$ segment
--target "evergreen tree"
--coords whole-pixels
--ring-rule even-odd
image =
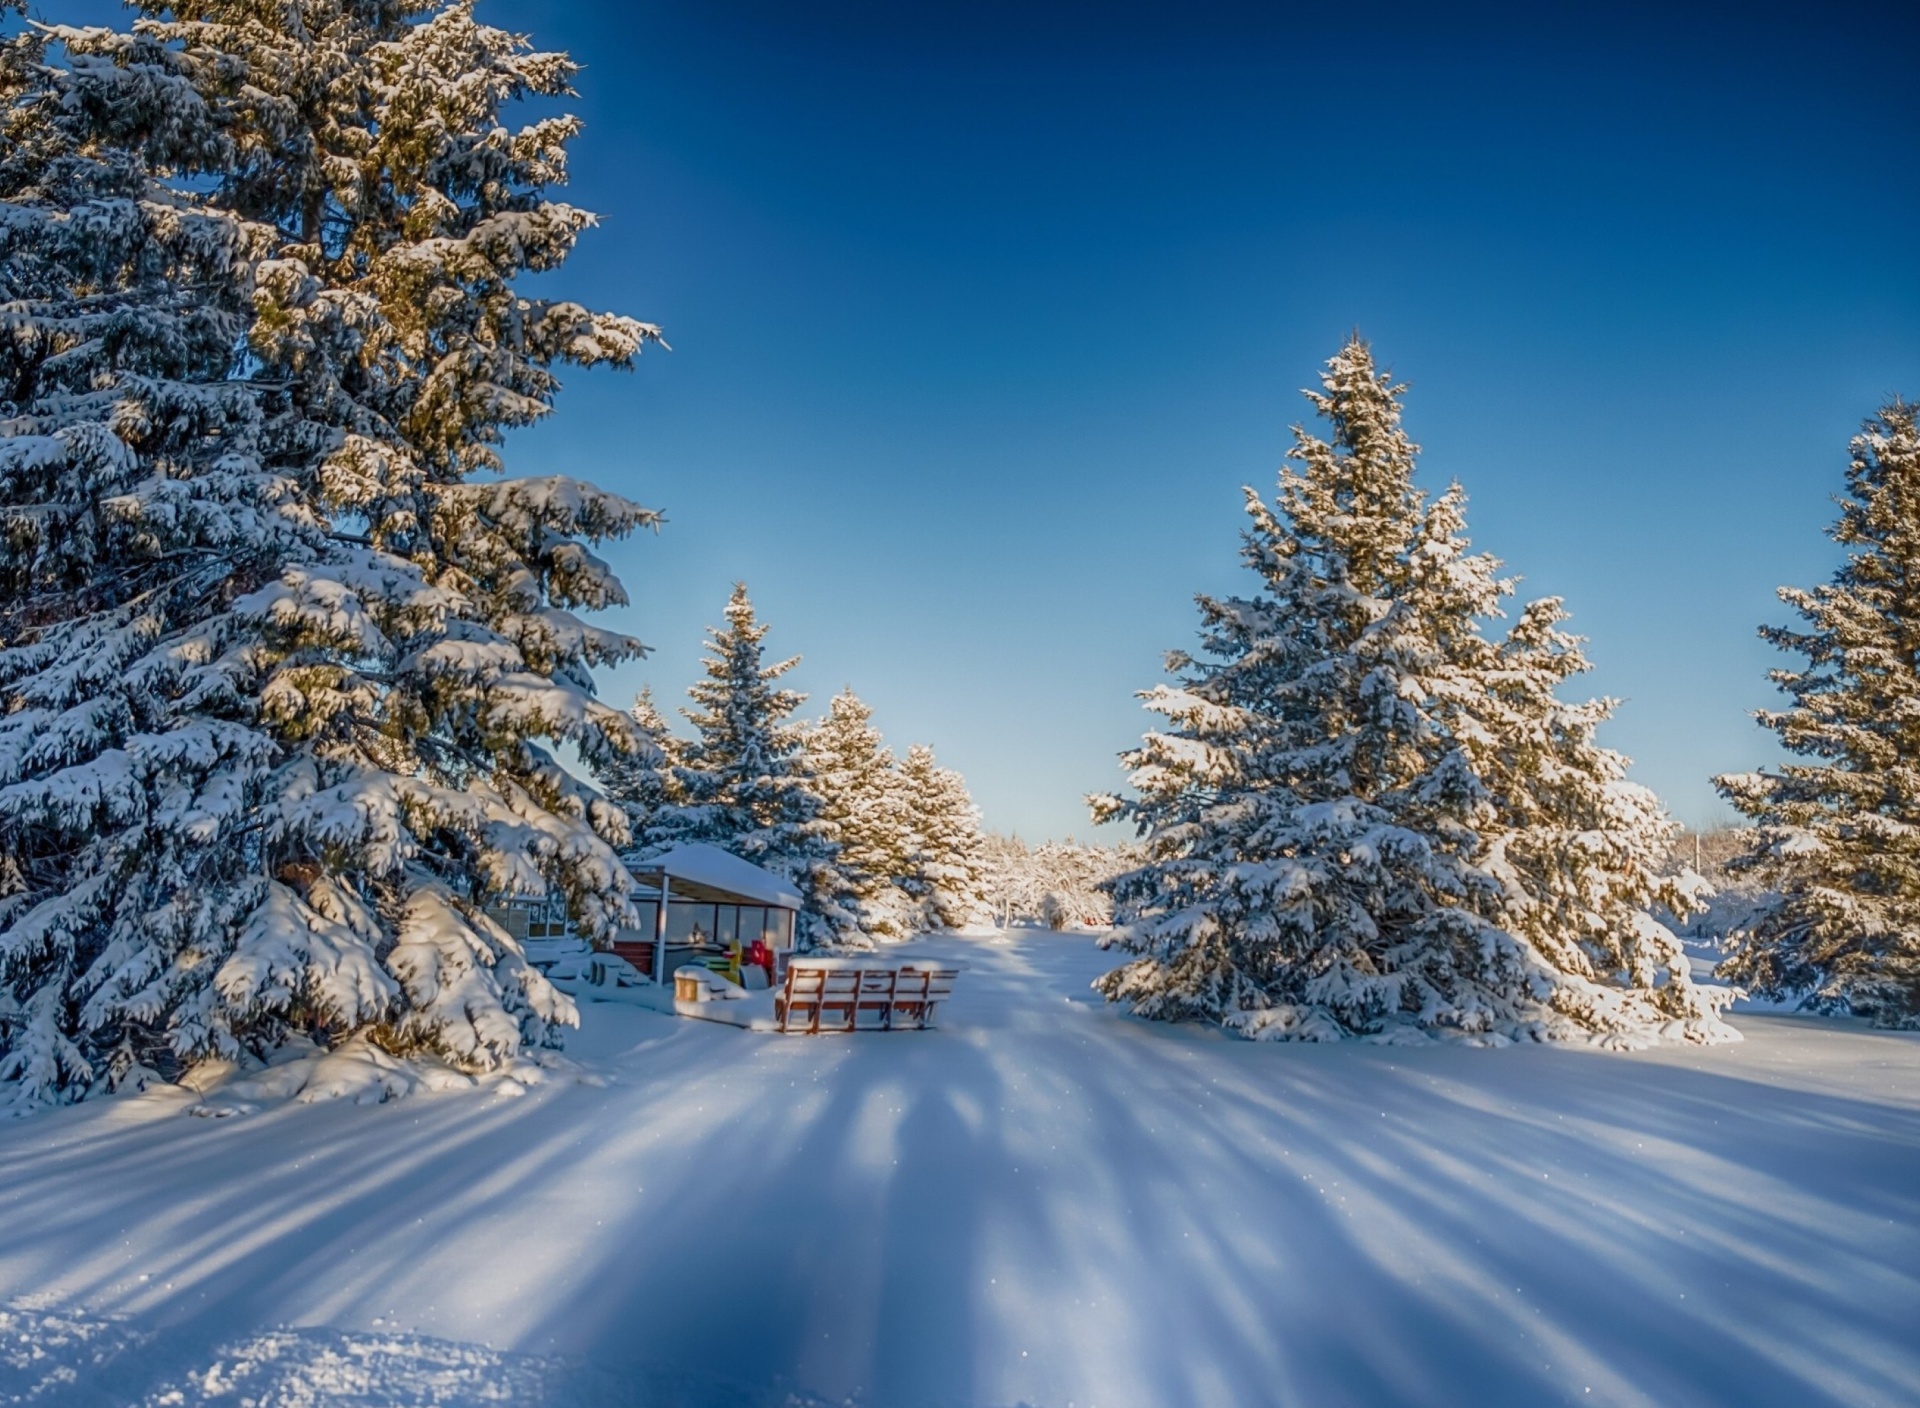
[[[177,1013],[189,1051],[208,1022],[201,933],[235,929],[261,898],[247,836],[252,811],[267,797],[271,742],[252,727],[232,647],[246,636],[225,608],[233,577],[250,582],[315,549],[307,528],[279,510],[254,389],[232,376],[236,348],[249,323],[251,272],[272,234],[155,179],[154,166],[188,165],[220,144],[210,117],[189,91],[158,73],[53,64],[43,32],[31,29],[0,49],[6,132],[0,150],[0,275],[10,328],[0,344],[0,378],[7,395],[0,447],[0,831],[0,1077],[29,1099],[56,1099],[144,1077],[172,1056],[165,1023]]]
[[[1146,1015],[1216,1017],[1250,1034],[1320,1038],[1389,1031],[1404,1023],[1481,1032],[1528,1021],[1533,1006],[1511,945],[1475,911],[1486,882],[1468,863],[1478,785],[1441,729],[1409,648],[1407,612],[1396,597],[1420,519],[1412,477],[1415,449],[1401,430],[1397,387],[1375,372],[1367,348],[1355,341],[1336,354],[1311,401],[1333,431],[1324,441],[1298,427],[1277,510],[1248,490],[1243,559],[1263,578],[1266,596],[1200,600],[1204,659],[1177,653],[1168,661],[1179,682],[1143,696],[1171,724],[1125,758],[1138,798],[1096,798],[1095,818],[1132,820],[1148,842],[1149,863],[1111,882],[1119,926],[1110,940],[1143,956],[1102,980],[1104,991]],[[1400,825],[1399,816],[1417,809],[1423,827]]]
[[[1555,690],[1589,668],[1580,639],[1559,629],[1566,616],[1559,600],[1549,598],[1527,604],[1495,652],[1482,690],[1469,699],[1471,721],[1458,725],[1491,796],[1481,820],[1478,865],[1502,885],[1495,919],[1542,958],[1554,973],[1553,1007],[1583,1030],[1604,1034],[1612,1045],[1637,1045],[1656,1036],[1713,1044],[1740,1039],[1718,1016],[1733,995],[1728,989],[1694,984],[1683,943],[1657,913],[1684,917],[1698,908],[1697,884],[1668,869],[1667,861],[1679,829],[1650,790],[1626,780],[1627,758],[1598,744],[1595,733],[1617,706],[1611,698],[1565,703]]]
[[[560,363],[627,365],[654,329],[518,292],[518,275],[556,267],[591,218],[546,196],[564,177],[571,118],[506,125],[510,103],[566,94],[573,65],[475,21],[467,6],[317,0],[281,6],[210,0],[190,7],[146,3],[132,31],[53,29],[67,63],[36,63],[34,35],[11,48],[5,275],[24,327],[1,354],[12,412],[0,432],[0,507],[10,548],[0,616],[0,850],[12,859],[0,901],[0,1072],[33,1100],[59,1100],[201,1057],[264,1051],[291,1031],[370,1035],[394,1052],[430,1051],[472,1070],[495,1066],[573,1015],[479,908],[494,893],[558,888],[590,932],[629,917],[620,814],[560,768],[546,742],[570,740],[592,761],[632,743],[624,718],[592,700],[589,667],[640,649],[572,614],[625,599],[587,543],[655,521],[647,510],[566,479],[471,480],[499,466],[503,432],[548,413]]]
[[[1853,439],[1845,500],[1831,536],[1849,552],[1831,584],[1810,591],[1784,587],[1779,594],[1805,621],[1805,629],[1763,627],[1762,638],[1807,660],[1805,668],[1777,670],[1772,677],[1792,699],[1792,707],[1756,716],[1801,761],[1768,772],[1720,777],[1718,788],[1757,828],[1754,846],[1732,865],[1775,895],[1734,938],[1735,950],[1721,971],[1773,999],[1797,994],[1814,1011],[1854,1013],[1887,1027],[1920,1028],[1920,544],[1920,426],[1914,405],[1895,399]]]
[[[918,927],[917,907],[897,883],[907,873],[914,844],[913,823],[898,766],[871,720],[871,710],[848,688],[831,700],[827,717],[806,734],[806,762],[813,786],[823,799],[821,817],[840,850],[840,860],[867,918],[867,929],[885,938],[904,938]]]
[[[628,713],[633,745],[628,751],[615,753],[596,765],[595,775],[605,796],[622,809],[635,850],[645,849],[650,835],[681,797],[673,769],[680,747],[654,702],[650,688],[641,689]]]
[[[1147,1016],[1216,1018],[1249,1035],[1320,1039],[1359,1034],[1390,1041],[1436,1031],[1478,1040],[1594,1035],[1628,1045],[1661,1033],[1711,1041],[1731,1035],[1713,1016],[1719,999],[1691,986],[1677,941],[1639,906],[1686,899],[1652,876],[1667,830],[1656,802],[1620,781],[1623,761],[1591,744],[1606,703],[1571,709],[1552,698],[1552,686],[1583,666],[1552,602],[1532,606],[1500,647],[1479,630],[1509,590],[1488,558],[1467,553],[1459,489],[1429,504],[1412,484],[1417,450],[1401,429],[1400,388],[1375,369],[1368,347],[1354,338],[1332,360],[1310,400],[1331,431],[1325,440],[1297,427],[1275,507],[1248,490],[1243,556],[1266,590],[1255,598],[1201,598],[1203,654],[1170,656],[1177,683],[1142,696],[1170,724],[1125,757],[1137,796],[1094,798],[1095,818],[1131,820],[1146,840],[1147,862],[1107,883],[1117,908],[1112,942],[1141,956],[1102,980],[1103,991]]]
[[[917,925],[935,929],[959,929],[985,913],[985,855],[979,813],[959,772],[939,766],[929,745],[912,744],[901,766],[900,777],[904,804],[911,828],[908,853],[899,872],[901,889],[917,903]]]
[[[1677,827],[1650,791],[1626,780],[1627,759],[1597,744],[1595,734],[1617,706],[1609,698],[1568,704],[1556,691],[1588,668],[1580,639],[1560,629],[1567,616],[1559,599],[1527,603],[1503,639],[1492,643],[1479,630],[1515,590],[1489,555],[1472,553],[1466,538],[1464,494],[1457,484],[1426,506],[1409,561],[1399,611],[1407,657],[1419,660],[1437,718],[1458,744],[1484,798],[1471,814],[1475,867],[1499,882],[1497,898],[1484,912],[1553,969],[1554,1012],[1615,1045],[1637,1045],[1657,1035],[1711,1043],[1738,1038],[1716,1015],[1730,996],[1724,989],[1694,985],[1682,942],[1652,911],[1684,915],[1694,908],[1692,893],[1678,876],[1663,873]]]
[[[766,626],[758,622],[744,583],[736,584],[725,612],[726,627],[709,629],[704,679],[688,690],[696,708],[683,711],[696,728],[696,738],[683,746],[672,772],[681,797],[646,834],[651,853],[688,841],[711,844],[793,880],[804,902],[796,939],[801,948],[863,946],[868,943],[856,891],[824,815],[826,805],[807,770],[804,729],[790,719],[806,696],[774,684],[798,664],[798,657],[768,664],[763,661]]]

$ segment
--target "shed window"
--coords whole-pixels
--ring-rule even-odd
[[[715,905],[709,903],[687,902],[670,900],[668,907],[667,939],[669,943],[712,943],[716,929]]]
[[[562,896],[550,895],[530,900],[527,909],[527,937],[531,939],[558,938],[566,936],[572,932]]]

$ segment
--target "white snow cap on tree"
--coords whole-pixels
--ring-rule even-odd
[[[512,102],[565,96],[574,66],[475,20],[469,5],[322,0],[279,7],[214,0],[188,8],[146,2],[132,32],[56,27],[5,42],[0,271],[14,327],[1,352],[10,402],[0,412],[0,877],[0,1079],[28,1102],[61,1102],[211,1057],[258,1057],[290,1035],[363,1038],[474,1070],[497,1067],[575,1016],[481,909],[499,893],[557,890],[591,933],[630,918],[622,814],[559,767],[549,745],[568,741],[592,761],[632,745],[629,722],[593,699],[589,669],[642,648],[575,615],[626,600],[589,543],[656,522],[651,511],[565,478],[490,479],[505,432],[548,414],[560,364],[626,366],[657,333],[651,326],[524,294],[519,276],[558,267],[592,217],[547,197],[564,179],[570,117],[506,125]]]
[[[1693,984],[1679,940],[1647,911],[1657,903],[1685,913],[1689,897],[1657,875],[1672,828],[1652,796],[1624,782],[1625,761],[1591,741],[1610,704],[1562,705],[1552,686],[1586,666],[1552,602],[1534,603],[1497,646],[1480,633],[1510,589],[1489,558],[1468,553],[1459,488],[1430,503],[1412,484],[1417,449],[1401,430],[1401,391],[1356,337],[1331,360],[1310,400],[1329,432],[1323,439],[1298,426],[1275,505],[1248,490],[1243,556],[1264,589],[1256,597],[1201,598],[1202,652],[1169,656],[1175,681],[1142,696],[1168,723],[1125,757],[1134,795],[1092,798],[1096,819],[1132,821],[1145,841],[1146,862],[1108,882],[1117,926],[1107,941],[1138,955],[1099,986],[1143,1016],[1216,1020],[1248,1036],[1295,1039],[1587,1039],[1632,1046],[1663,1037],[1715,1042],[1736,1037],[1716,1016],[1730,994]]]
[[[774,683],[798,664],[799,656],[767,665],[763,659],[767,627],[757,620],[744,583],[735,586],[725,612],[726,626],[709,629],[703,680],[688,689],[695,708],[682,711],[696,729],[696,738],[675,747],[674,798],[655,815],[628,855],[635,864],[686,841],[710,844],[793,880],[804,901],[796,938],[800,948],[870,947],[854,881],[845,868],[824,814],[825,804],[807,768],[805,728],[790,719],[806,696]]]
[[[1733,936],[1734,952],[1721,971],[1773,999],[1799,997],[1812,1010],[1857,1014],[1885,1027],[1920,1029],[1920,669],[1916,669],[1916,642],[1920,642],[1920,412],[1896,398],[1853,439],[1846,495],[1831,536],[1849,552],[1831,584],[1809,590],[1782,588],[1779,596],[1805,620],[1805,629],[1763,627],[1763,639],[1808,661],[1804,668],[1773,672],[1793,707],[1756,716],[1800,760],[1773,771],[1719,777],[1717,787],[1755,825],[1754,846],[1729,867],[1759,883],[1772,896]]]

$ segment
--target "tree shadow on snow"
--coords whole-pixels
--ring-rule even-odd
[[[162,1349],[71,1386],[71,1403],[131,1402],[183,1367],[205,1363],[237,1326],[277,1322],[418,1328],[580,1364],[579,1402],[760,1408],[815,1393],[876,1408],[993,1404],[1396,1405],[1595,1403],[1808,1405],[1903,1401],[1920,1396],[1919,1109],[1683,1065],[1573,1051],[1262,1047],[1124,1019],[1080,997],[1007,1001],[1026,982],[1053,986],[1082,956],[1001,954],[969,975],[942,1032],[783,1040],[662,1019],[624,1057],[620,1085],[539,1090],[521,1100],[417,1099],[378,1109],[297,1108],[224,1124],[132,1125],[91,1115],[27,1122],[0,1137],[0,1292],[47,1288],[72,1303],[129,1312]]]

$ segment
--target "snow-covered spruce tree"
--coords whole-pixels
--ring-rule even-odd
[[[1466,540],[1464,495],[1457,484],[1429,505],[1409,565],[1406,619],[1421,623],[1437,715],[1461,745],[1486,795],[1475,816],[1475,865],[1501,885],[1491,916],[1552,969],[1554,1011],[1614,1045],[1639,1045],[1658,1036],[1713,1044],[1739,1038],[1717,1015],[1733,995],[1724,988],[1695,985],[1681,939],[1655,914],[1686,915],[1696,907],[1696,886],[1666,870],[1677,827],[1651,791],[1627,780],[1628,759],[1597,744],[1595,733],[1617,706],[1610,698],[1567,703],[1557,690],[1589,668],[1580,639],[1560,629],[1567,615],[1558,598],[1530,601],[1497,645],[1474,629],[1513,589],[1490,556],[1472,553]]]
[[[262,412],[252,387],[232,375],[250,315],[251,270],[272,234],[159,182],[153,169],[191,165],[221,150],[215,127],[191,90],[159,73],[54,64],[44,35],[32,30],[0,48],[0,299],[7,321],[0,347],[0,533],[0,1040],[0,1101],[49,1101],[133,1079],[173,1057],[168,1028],[177,1010],[190,1045],[207,1022],[202,932],[233,929],[260,898],[249,814],[267,797],[274,749],[237,689],[224,599],[314,547],[310,527],[284,511],[274,473],[262,463]]]
[[[899,769],[902,794],[911,830],[904,867],[898,872],[900,888],[916,903],[916,928],[958,929],[987,914],[984,846],[979,815],[960,772],[939,766],[931,746],[912,744]]]
[[[1810,590],[1782,588],[1779,596],[1805,620],[1805,629],[1763,627],[1762,638],[1807,660],[1805,668],[1776,670],[1771,678],[1793,699],[1792,707],[1757,716],[1800,761],[1766,772],[1719,777],[1717,787],[1757,828],[1754,847],[1731,866],[1775,895],[1734,938],[1734,951],[1721,971],[1773,999],[1797,995],[1812,1010],[1857,1014],[1885,1027],[1920,1028],[1920,420],[1915,405],[1895,399],[1852,442],[1846,497],[1831,535],[1849,554],[1831,584]]]
[[[52,77],[82,157],[120,148],[150,163],[146,188],[89,205],[51,185],[16,181],[8,229],[121,230],[45,287],[52,341],[17,375],[10,466],[83,444],[92,463],[57,485],[72,505],[47,515],[30,479],[9,481],[9,537],[59,539],[8,581],[0,682],[0,824],[14,867],[0,911],[0,967],[7,1003],[0,1067],[31,1100],[66,1100],[143,1070],[262,1051],[296,1032],[439,1055],[470,1071],[496,1067],[573,1015],[479,908],[494,893],[559,887],[586,928],[605,931],[628,914],[621,813],[561,770],[542,740],[572,739],[591,760],[630,741],[624,718],[592,701],[588,666],[636,653],[638,642],[588,627],[571,612],[625,600],[586,542],[652,522],[648,511],[569,480],[470,481],[496,467],[503,432],[547,413],[558,363],[625,365],[655,333],[648,326],[519,295],[516,277],[559,264],[590,217],[552,201],[572,120],[503,124],[514,99],[564,94],[572,66],[449,6],[211,3],[146,7],[133,31],[55,29],[70,61]],[[107,359],[86,381],[103,408],[82,431],[65,381],[83,355]],[[73,310],[108,319],[105,340],[78,333]],[[165,325],[167,295],[207,306]]]
[[[1412,484],[1417,450],[1401,430],[1400,387],[1375,369],[1368,347],[1354,338],[1331,360],[1311,401],[1331,432],[1324,440],[1297,426],[1275,507],[1248,490],[1243,558],[1265,587],[1257,597],[1201,598],[1203,653],[1169,657],[1177,683],[1142,696],[1169,724],[1125,757],[1136,796],[1093,798],[1096,819],[1133,821],[1145,841],[1146,862],[1107,883],[1117,911],[1112,942],[1140,956],[1101,981],[1103,991],[1148,1016],[1214,1019],[1262,1037],[1416,1039],[1435,1032],[1478,1041],[1592,1035],[1630,1044],[1660,1032],[1708,1038],[1724,1033],[1680,966],[1657,972],[1667,945],[1635,911],[1641,823],[1605,756],[1551,698],[1510,686],[1504,711],[1490,705],[1501,672],[1521,657],[1545,679],[1562,666],[1531,655],[1526,633],[1497,650],[1479,632],[1504,592],[1490,560],[1465,553],[1458,491],[1429,506]],[[1608,867],[1591,863],[1535,812],[1572,797],[1620,830],[1629,882],[1606,890]],[[1529,773],[1541,760],[1556,770],[1577,762],[1594,769],[1586,786]],[[1512,911],[1525,911],[1548,944],[1510,929]],[[1569,865],[1586,911],[1563,904]],[[1558,616],[1535,609],[1520,624],[1527,632]],[[1653,996],[1662,978],[1684,1001]],[[1502,877],[1482,863],[1508,856]]]
[[[848,688],[831,700],[827,716],[806,733],[806,763],[813,787],[823,800],[821,817],[840,850],[840,861],[866,916],[866,928],[877,937],[899,939],[916,931],[920,925],[919,905],[900,887],[899,878],[907,874],[915,843],[912,819],[900,769],[871,720],[871,709]]]
[[[714,845],[793,880],[804,902],[795,941],[802,949],[869,946],[856,889],[824,816],[825,804],[807,769],[804,727],[790,720],[806,696],[775,684],[799,662],[798,656],[770,664],[764,662],[765,625],[758,622],[744,583],[736,584],[725,611],[726,627],[709,629],[703,679],[688,689],[695,708],[682,711],[695,727],[696,738],[681,745],[672,771],[679,791],[679,802],[663,810],[633,855],[636,860],[689,840]]]
[[[1179,683],[1142,696],[1168,723],[1125,758],[1137,796],[1094,798],[1095,819],[1133,821],[1148,845],[1148,863],[1111,881],[1117,926],[1109,941],[1142,956],[1102,980],[1103,991],[1147,1016],[1216,1018],[1247,1034],[1330,1039],[1352,1033],[1390,1034],[1408,1023],[1477,1033],[1527,1025],[1536,1008],[1514,946],[1478,913],[1492,885],[1471,868],[1471,816],[1482,798],[1475,778],[1436,721],[1397,595],[1419,524],[1413,448],[1399,427],[1398,388],[1376,373],[1366,347],[1356,342],[1341,349],[1309,398],[1333,431],[1324,442],[1298,428],[1276,511],[1249,489],[1243,557],[1267,589],[1255,598],[1201,598],[1203,659],[1176,652],[1168,662]],[[1415,830],[1397,819],[1416,806],[1425,825]]]
[[[651,830],[662,823],[660,819],[681,797],[673,769],[679,746],[653,699],[650,687],[641,689],[628,712],[633,746],[602,759],[594,769],[596,779],[607,798],[622,809],[633,846],[643,847]]]

